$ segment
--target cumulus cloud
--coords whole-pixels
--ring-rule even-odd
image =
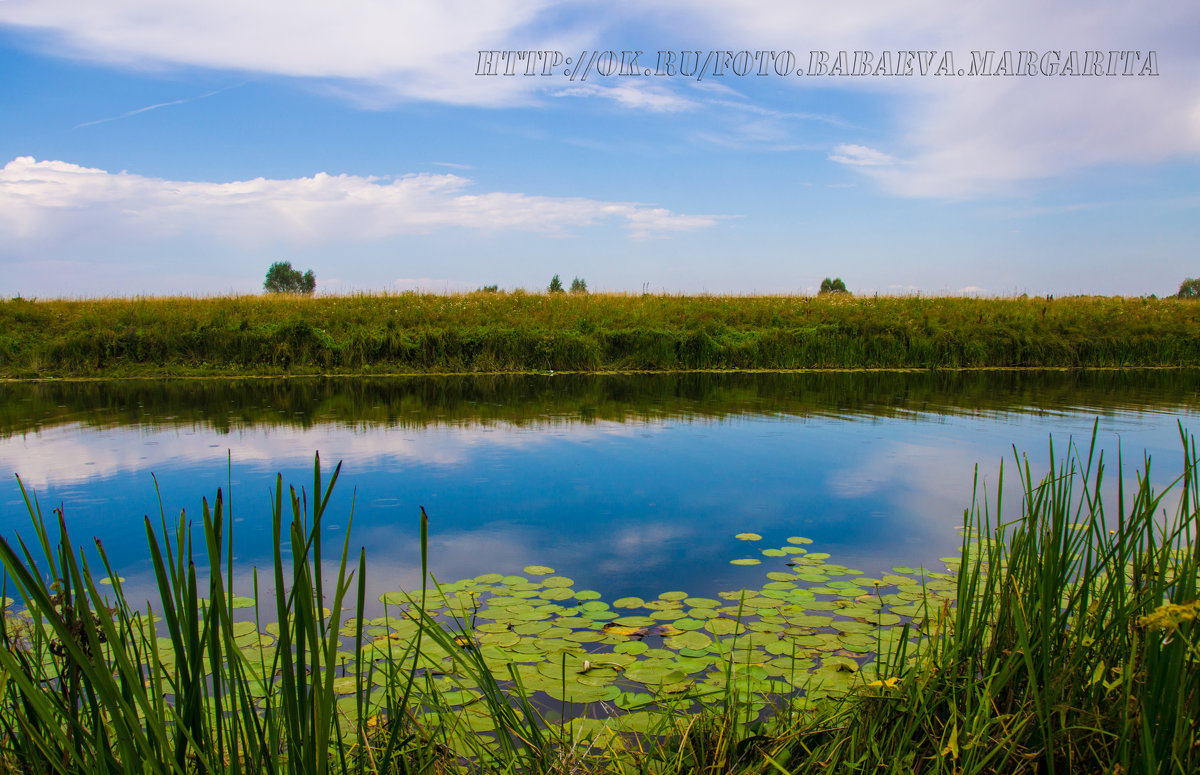
[[[491,231],[513,230],[556,234],[587,226],[616,223],[637,238],[714,226],[719,216],[682,214],[634,202],[613,202],[574,197],[549,197],[506,192],[472,193],[470,179],[451,174],[415,174],[392,178],[321,174],[293,179],[257,179],[222,183],[166,180],[122,172],[117,174],[60,161],[37,161],[30,157],[18,157],[0,169],[0,235],[9,243],[61,244],[79,241],[94,242],[115,235],[149,240],[196,234],[252,245],[281,241],[300,246],[375,240],[402,234],[426,233],[447,227]]]

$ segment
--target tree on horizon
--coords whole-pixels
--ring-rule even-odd
[[[294,269],[289,261],[277,261],[271,265],[266,274],[264,285],[264,291],[268,293],[286,293],[310,295],[315,291],[315,276],[311,269],[302,274],[299,270]]]

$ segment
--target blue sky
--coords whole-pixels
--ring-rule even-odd
[[[849,11],[827,3],[648,2],[627,8],[571,2],[309,2],[0,0],[0,296],[255,293],[276,259],[315,272],[321,292],[462,291],[493,283],[505,288],[543,289],[552,274],[584,277],[594,291],[812,294],[825,276],[841,276],[853,292],[953,294],[1167,294],[1200,271],[1200,10],[1181,0],[1146,6],[1120,2],[1035,3],[859,2]],[[808,69],[812,52],[868,51],[878,72],[845,76],[755,75],[568,75],[565,62],[549,76],[478,75],[480,50],[532,50],[579,54],[640,49],[639,69],[655,68],[660,51],[774,51],[795,53],[794,69]],[[973,51],[1035,51],[1038,63],[1066,62],[1071,51],[1137,51],[1143,75],[889,75],[882,52],[930,51],[966,70]]]

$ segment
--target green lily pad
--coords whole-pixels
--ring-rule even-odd
[[[691,631],[698,630],[704,627],[704,621],[699,619],[689,617],[677,619],[672,623],[677,629],[685,631]]]
[[[539,576],[554,574],[554,569],[546,566],[538,565],[530,565],[523,568],[523,572],[535,576]]]
[[[801,545],[813,543],[812,539],[801,537],[790,537],[786,539],[788,543]]]
[[[612,606],[615,608],[621,608],[625,609],[634,608],[639,608],[643,606],[645,601],[641,598],[637,597],[622,597],[613,602]]]
[[[762,540],[762,536],[760,534],[749,532],[735,534],[735,539],[745,541],[757,541]]]
[[[650,686],[660,686],[664,684],[671,684],[679,682],[685,678],[685,674],[669,665],[661,665],[642,664],[629,667],[623,674],[626,679]]]
[[[745,566],[757,565],[761,564],[761,560],[750,558],[744,558],[731,560],[731,564]]]
[[[574,586],[574,580],[567,577],[557,576],[552,576],[545,579],[543,585],[549,588],[562,588]]]
[[[709,620],[705,624],[703,628],[716,635],[721,635],[740,634],[746,631],[745,625],[735,620],[723,618]]]
[[[688,631],[676,636],[665,638],[664,643],[668,648],[677,649],[689,648],[698,650],[706,648],[712,643],[712,639],[708,636],[698,631]]]

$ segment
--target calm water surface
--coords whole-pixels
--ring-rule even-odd
[[[1130,476],[1146,451],[1154,457],[1154,481],[1165,485],[1182,468],[1178,424],[1200,430],[1200,373],[1183,371],[1037,372],[681,375],[199,381],[0,385],[0,535],[31,535],[14,473],[36,493],[45,513],[61,505],[76,543],[98,537],[139,598],[151,589],[142,516],[159,514],[155,476],[169,520],[183,510],[198,517],[201,498],[232,491],[238,578],[248,586],[250,567],[271,565],[270,499],[276,475],[311,492],[313,454],[319,452],[327,471],[344,462],[327,519],[326,546],[340,546],[353,504],[352,552],[365,545],[372,594],[419,584],[418,506],[430,515],[433,572],[445,581],[489,572],[518,573],[526,564],[546,564],[609,599],[679,589],[706,597],[726,588],[759,587],[778,559],[753,568],[729,564],[801,534],[837,561],[873,574],[896,565],[932,565],[958,548],[956,530],[971,499],[976,463],[981,483],[994,492],[1002,459],[1012,472],[1013,445],[1044,470],[1050,438],[1062,450],[1071,438],[1085,445],[1095,422],[1114,477],[1119,444]],[[743,530],[764,535],[757,545],[732,539]]]

